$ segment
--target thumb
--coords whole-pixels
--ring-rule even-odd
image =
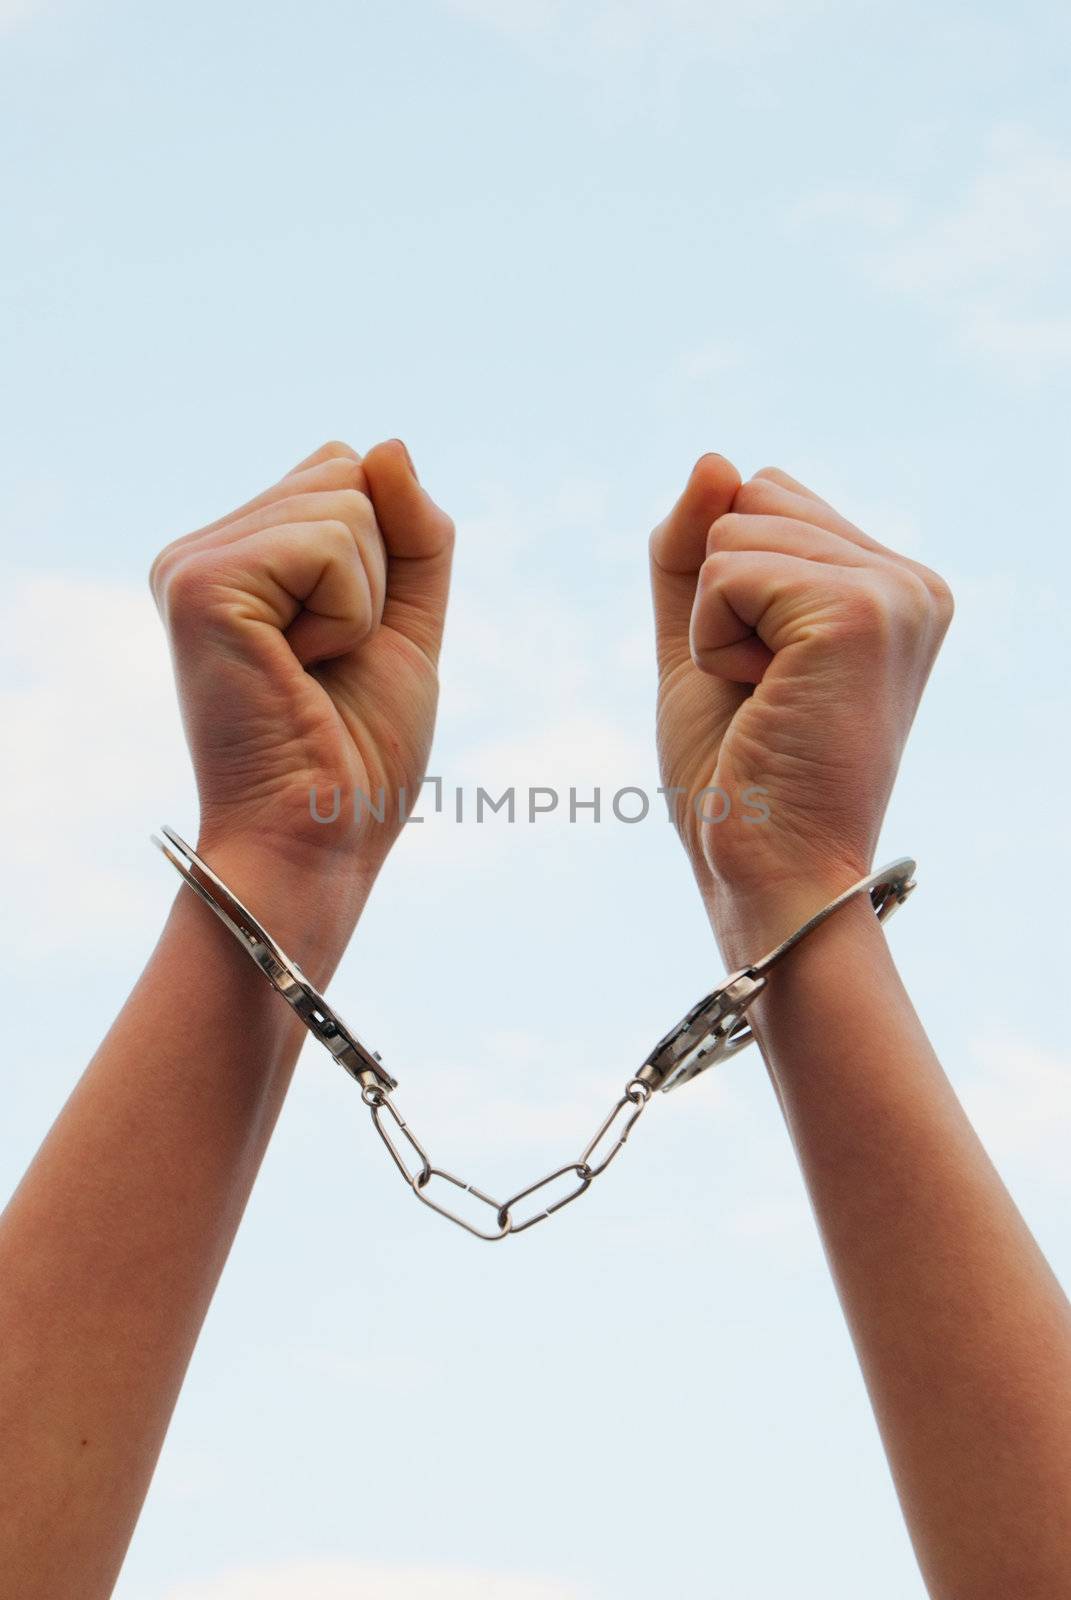
[[[398,438],[376,445],[363,459],[363,468],[387,554],[387,573],[383,623],[413,641],[437,662],[445,617],[454,538],[454,523],[420,485],[407,448]]]
[[[722,455],[707,453],[696,462],[682,494],[666,518],[654,529],[650,541],[651,573],[658,657],[660,673],[690,655],[689,630],[699,571],[706,557],[707,536],[712,522],[729,511],[742,481],[736,468]]]

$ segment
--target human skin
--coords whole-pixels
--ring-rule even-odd
[[[181,889],[155,954],[0,1221],[0,1560],[5,1600],[96,1600],[111,1593],[187,1364],[280,1107],[304,1031],[217,921]],[[801,1162],[927,1583],[941,1600],[1046,1600],[1071,1590],[1071,1462],[1065,1424],[1071,1398],[1071,1329],[1067,1304],[966,1121],[901,988],[875,917],[860,900],[838,913],[777,968],[752,1017]],[[168,547],[152,568],[153,589],[168,629],[201,802],[199,848],[322,988],[338,960],[424,771],[433,725],[453,526],[418,485],[403,445],[390,441],[361,460],[344,446],[329,445],[248,506]],[[760,474],[747,486],[721,457],[704,457],[651,544],[660,670],[659,743],[666,786],[681,790],[677,823],[729,964],[757,955],[867,869],[913,713],[951,612],[947,590],[934,575],[880,548],[783,474]],[[770,822],[702,827],[689,798],[715,784],[736,795],[752,784],[767,789]],[[386,822],[346,809],[330,828],[312,820],[307,797],[334,788],[385,794]]]
[[[150,1479],[184,1373],[282,1102],[305,1031],[218,921],[181,888],[154,955],[0,1220],[0,1590],[5,1600],[93,1600],[110,1595]],[[361,459],[345,446],[328,445],[247,507],[169,547],[154,564],[151,583],[168,630],[201,803],[200,849],[320,987],[331,975],[398,827],[398,791],[419,783],[429,751],[437,693],[436,663],[449,579],[453,527],[417,483],[403,445],[390,441]],[[343,809],[337,825],[318,825],[309,817],[309,787],[387,791],[384,824]]]
[[[858,896],[775,967],[750,1016],[803,1173],[923,1575],[934,1600],[1052,1600],[1071,1593],[1071,1312],[1067,1300],[968,1122],[913,1010],[869,903]],[[679,501],[650,539],[659,677],[658,740],[664,783],[678,789],[678,828],[726,961],[732,970],[757,958],[869,869],[905,739],[953,609],[947,587],[934,573],[878,545],[787,474],[768,468],[744,484],[728,460],[711,454],[698,461]],[[750,784],[766,789],[769,821],[702,824],[692,799],[716,784],[733,796]]]

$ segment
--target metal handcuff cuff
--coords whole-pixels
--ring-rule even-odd
[[[357,1081],[378,1133],[406,1182],[420,1201],[481,1239],[492,1241],[526,1230],[579,1197],[614,1160],[656,1090],[668,1093],[748,1045],[754,1037],[746,1018],[747,1009],[766,986],[768,973],[789,951],[854,896],[867,890],[879,921],[884,921],[915,889],[915,861],[902,858],[854,883],[761,959],[733,973],[693,1007],[654,1047],[579,1157],[500,1202],[432,1162],[390,1097],[397,1084],[379,1057],[359,1040],[298,967],[214,872],[174,830],[165,826],[153,841],[236,938],[278,993],[288,1002],[310,1031]],[[427,1190],[436,1178],[482,1201],[495,1216],[495,1231],[484,1231],[436,1200]],[[576,1181],[566,1194],[518,1221],[513,1208],[570,1174]]]

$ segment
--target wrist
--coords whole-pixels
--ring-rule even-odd
[[[810,1028],[816,1019],[825,1019],[830,1025],[845,1015],[873,1018],[874,1026],[880,1028],[882,1014],[898,981],[886,935],[865,890],[845,902],[826,920],[810,932],[771,969],[765,986],[748,1010],[749,1023],[776,1079],[799,1070],[808,1070],[814,1058],[811,1052],[800,1052],[796,1044],[802,1020]],[[733,965],[743,966],[767,953],[779,941],[774,934],[761,950],[742,950]]]
[[[378,868],[351,850],[329,850],[278,837],[223,837],[201,830],[196,851],[315,984],[323,988],[342,957],[366,903]]]
[[[701,887],[710,923],[727,965],[733,970],[758,960],[869,871],[867,865],[846,863],[823,874],[796,878],[786,877],[775,883],[744,887],[720,882],[710,877]],[[834,914],[833,920],[847,916],[854,921],[861,909],[876,922],[867,893],[862,892]]]

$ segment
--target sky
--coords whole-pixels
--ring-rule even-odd
[[[147,837],[163,821],[195,836],[193,789],[147,573],[159,547],[246,499],[326,439],[406,438],[425,482],[459,526],[433,770],[447,786],[656,787],[646,538],[704,449],[799,476],[870,532],[945,574],[959,608],[909,744],[879,857],[917,856],[920,888],[888,935],[944,1064],[1057,1272],[1071,1279],[1071,1050],[1066,1037],[1068,715],[1066,437],[1071,382],[1069,20],[1065,7],[776,0],[397,0],[390,6],[0,0],[0,114],[4,141],[0,659],[7,976],[0,1188],[12,1188],[150,951],[177,884]],[[728,1600],[911,1600],[924,1594],[788,1140],[754,1050],[653,1104],[611,1173],[553,1221],[494,1248],[451,1228],[406,1195],[347,1076],[310,1044],[209,1317],[116,1595],[126,1600],[636,1600],[664,1591]],[[643,823],[456,824],[447,810],[399,840],[329,994],[400,1079],[397,1101],[438,1161],[506,1193],[579,1151],[654,1041],[723,971],[674,831],[655,810]]]

